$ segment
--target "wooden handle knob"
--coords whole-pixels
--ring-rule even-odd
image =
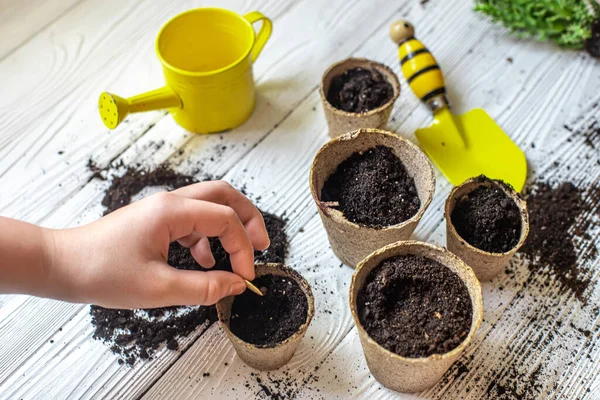
[[[390,37],[393,41],[399,45],[407,39],[414,36],[414,29],[413,25],[409,22],[404,20],[398,20],[391,25],[389,32]]]

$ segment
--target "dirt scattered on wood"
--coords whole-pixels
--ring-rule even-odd
[[[113,177],[111,184],[102,201],[102,205],[106,208],[105,215],[115,210],[131,203],[133,197],[139,193],[144,189],[150,187],[165,187],[172,190],[198,182],[194,176],[183,174],[175,171],[167,165],[161,165],[150,171],[145,169],[129,168],[123,176],[117,176]]]
[[[597,303],[597,287],[591,279],[597,267],[597,234],[600,227],[600,182],[583,183],[564,178],[564,174],[558,173],[563,177],[550,180],[541,178],[524,190],[528,201],[531,229],[526,245],[520,251],[530,272],[514,269],[515,264],[505,267],[509,282],[515,279],[524,278],[522,289],[517,292],[510,302],[523,305],[523,299],[527,298],[526,320],[521,325],[527,330],[526,334],[518,336],[492,353],[475,354],[460,359],[470,371],[469,382],[464,391],[488,398],[501,399],[535,399],[555,396],[564,388],[557,378],[571,369],[571,362],[565,365],[561,360],[567,359],[579,363],[594,359],[594,339],[600,330],[594,322],[600,312]],[[550,171],[569,171],[557,162],[551,166]],[[597,174],[596,167],[589,160],[586,164],[590,174]],[[453,367],[446,376],[452,382],[458,371]],[[507,308],[508,319],[515,316],[513,308]],[[568,299],[572,294],[580,306],[577,306]],[[505,359],[506,363],[497,363],[497,359]],[[480,351],[486,351],[486,346],[482,346]],[[480,359],[473,364],[473,357]]]
[[[316,400],[326,398],[318,393],[318,389],[311,391],[311,385],[318,382],[320,378],[317,374],[322,363],[320,363],[309,371],[302,369],[292,372],[285,370],[281,370],[276,372],[250,373],[250,377],[245,382],[245,387],[249,390],[253,391],[255,398],[274,400],[291,400],[300,397],[304,397]],[[303,374],[305,378],[300,378]],[[301,391],[303,396],[299,396]]]
[[[530,222],[530,232],[524,246],[520,251],[529,262],[529,269],[538,274],[543,274],[559,282],[562,289],[571,291],[579,299],[583,301],[585,292],[590,284],[590,279],[584,266],[586,259],[580,260],[579,256],[581,251],[578,244],[578,237],[589,243],[592,238],[589,233],[590,229],[597,225],[598,206],[600,202],[600,186],[581,188],[568,181],[553,184],[542,182],[537,182],[527,188],[526,193]],[[595,256],[594,250],[590,256]]]
[[[92,304],[90,311],[94,333],[93,337],[106,343],[115,354],[119,355],[119,364],[133,365],[139,359],[149,359],[163,345],[170,350],[181,350],[183,339],[201,327],[207,327],[217,320],[215,308],[199,306],[191,307],[186,306],[136,310],[106,309]],[[165,164],[153,169],[129,167],[122,176],[112,178],[111,185],[106,191],[102,203],[106,208],[105,215],[130,203],[135,196],[147,187],[159,186],[171,190],[197,182],[195,176],[178,173]],[[255,251],[255,260],[262,262],[284,262],[288,251],[288,240],[285,230],[285,221],[276,215],[262,212],[271,241],[271,247],[263,252]],[[179,269],[204,271],[191,255],[190,250],[174,242],[169,245],[168,264]],[[211,249],[214,253],[216,264],[214,269],[231,271],[231,265],[227,254],[217,238],[210,238]],[[106,179],[106,171],[98,167],[90,160],[92,171],[102,179]]]

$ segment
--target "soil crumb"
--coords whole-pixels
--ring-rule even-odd
[[[408,173],[403,163],[388,146],[378,146],[362,152],[358,152],[353,154],[339,165],[336,171],[328,178],[323,187],[320,199],[325,202],[339,202],[339,208],[349,221],[371,227],[380,228],[398,224],[414,216],[418,211],[421,205],[414,180]]]
[[[522,229],[521,215],[518,207],[512,199],[498,186],[492,182],[502,185],[507,185],[503,182],[491,180],[481,175],[478,180],[492,185],[478,187],[467,195],[458,200],[451,215],[451,220],[458,234],[471,245],[485,251],[495,253],[503,253],[511,250],[518,244]]]
[[[392,98],[394,94],[393,87],[379,71],[361,68],[355,68],[346,71],[342,74],[337,76],[332,79],[327,95],[327,99],[332,106],[343,111],[354,113],[363,113],[377,108],[389,102]]]
[[[426,357],[432,354],[443,354],[457,347],[468,335],[472,322],[472,304],[466,287],[456,274],[436,261],[423,257],[411,255],[393,257],[384,261],[369,274],[364,286],[358,294],[357,304],[360,321],[369,335],[378,343],[388,350],[405,357]]]
[[[102,341],[108,345],[114,353],[119,355],[119,364],[133,365],[139,359],[145,360],[151,358],[158,348],[164,343],[169,350],[179,350],[183,344],[182,339],[201,327],[207,327],[217,320],[215,308],[198,306],[193,307],[181,306],[134,310],[110,309],[92,305],[90,309],[91,322],[94,327],[94,338]],[[197,182],[195,176],[177,173],[165,164],[153,169],[128,168],[122,177],[114,177],[101,203],[106,207],[105,215],[128,204],[134,197],[145,188],[153,186],[161,186],[171,190]],[[285,230],[285,220],[272,214],[262,212],[271,242],[270,248],[263,252],[255,251],[255,261],[283,263],[288,253],[288,240]],[[175,242],[169,245],[168,264],[179,269],[204,271],[195,260],[188,249]],[[228,255],[217,238],[209,238],[210,243],[216,262],[214,269],[232,271]],[[102,173],[106,172],[91,162],[89,164],[95,174],[104,179]]]
[[[569,181],[553,185],[543,182],[536,182],[527,189],[526,196],[529,211],[530,225],[530,232],[524,246],[520,251],[529,262],[529,269],[541,274],[548,274],[559,282],[562,288],[575,294],[578,299],[583,300],[583,295],[590,283],[590,278],[585,276],[586,272],[582,265],[585,260],[578,260],[581,249],[577,247],[577,236],[589,242],[591,239],[588,230],[597,224],[592,215],[586,215],[592,212],[598,213],[597,205],[600,201],[600,187],[596,186],[586,189],[579,188]]]
[[[175,310],[163,320],[150,318],[150,313],[144,315],[144,310],[107,309],[97,306],[91,306],[91,322],[95,329],[93,337],[106,343],[114,353],[121,356],[120,364],[126,363],[132,366],[139,359],[149,359],[164,342],[170,350],[179,350],[179,344],[178,338],[185,337],[205,323],[209,324],[217,320],[213,307],[191,307],[180,315],[176,315]]]
[[[250,377],[245,380],[245,387],[254,392],[255,398],[275,400],[291,400],[301,397],[315,400],[320,399],[326,399],[323,395],[319,394],[311,387],[314,383],[319,382],[320,378],[317,373],[319,366],[315,366],[314,370],[308,371],[301,369],[292,372],[282,369],[275,372],[250,373]]]
[[[112,179],[110,187],[108,188],[102,201],[102,205],[106,208],[105,215],[117,209],[129,204],[134,196],[147,187],[165,187],[172,190],[198,182],[194,176],[183,174],[175,171],[168,166],[163,164],[152,170],[131,168],[128,168],[123,176],[116,176]],[[99,173],[96,169],[95,173]]]
[[[591,29],[591,36],[587,39],[585,41],[584,45],[586,50],[591,56],[596,58],[600,58],[600,17],[592,24]]]
[[[259,296],[248,290],[235,298],[232,307],[230,323],[230,330],[241,339],[249,343],[261,346],[271,347],[293,335],[306,320],[308,311],[308,302],[306,296],[296,281],[288,277],[267,274],[256,278],[253,282],[257,287],[266,288],[264,296]]]

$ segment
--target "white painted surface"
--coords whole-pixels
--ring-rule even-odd
[[[85,165],[91,156],[103,166],[114,160],[149,165],[168,160],[183,172],[190,164],[201,165],[206,173],[245,187],[262,209],[290,217],[291,256],[288,261],[312,283],[316,298],[317,314],[293,361],[281,371],[259,375],[267,382],[289,373],[298,381],[297,398],[415,398],[383,389],[368,373],[347,304],[350,270],[333,257],[308,190],[308,171],[314,154],[328,138],[317,89],[321,74],[331,63],[352,55],[373,58],[399,70],[395,48],[387,37],[387,28],[394,19],[407,17],[442,65],[456,113],[483,106],[526,152],[534,175],[544,173],[556,159],[574,167],[565,174],[580,182],[598,182],[597,154],[578,137],[567,143],[569,133],[562,124],[578,127],[600,112],[592,105],[600,100],[600,65],[581,53],[561,51],[549,45],[514,39],[472,12],[472,2],[432,0],[423,7],[416,1],[353,0],[311,1],[136,1],[132,0],[0,2],[0,35],[15,39],[0,46],[0,214],[54,227],[74,226],[100,217],[104,183],[93,180]],[[0,296],[0,398],[137,398],[253,398],[260,391],[250,369],[241,363],[217,325],[190,335],[184,346],[190,348],[183,354],[162,350],[156,359],[131,368],[119,366],[107,347],[92,339],[87,306],[19,296]],[[162,22],[181,10],[211,4],[243,12],[257,9],[274,19],[274,33],[254,68],[259,94],[255,114],[244,126],[222,135],[198,136],[187,133],[162,112],[132,115],[118,130],[109,133],[100,122],[95,108],[98,92],[107,89],[128,95],[161,85],[160,66],[153,53],[153,39]],[[597,332],[599,292],[593,288],[584,307],[571,296],[554,296],[557,287],[545,288],[518,259],[514,261],[515,276],[502,275],[484,286],[485,320],[462,360],[469,372],[453,367],[441,383],[421,395],[426,398],[490,398],[486,391],[493,379],[524,381],[540,366],[541,397],[600,399],[598,335],[585,339],[573,326]],[[429,123],[431,117],[402,80],[402,91],[388,128],[414,141],[413,130]],[[451,185],[439,174],[436,195],[414,237],[440,244],[446,242],[441,208]],[[543,305],[555,312],[545,319],[536,319]],[[596,279],[597,259],[589,264]]]

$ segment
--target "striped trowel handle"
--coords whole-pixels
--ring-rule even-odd
[[[448,104],[445,96],[446,90],[442,72],[435,58],[425,46],[418,40],[414,36],[414,29],[410,23],[406,21],[398,21],[391,26],[390,35],[394,41],[398,44],[398,54],[402,71],[412,91],[424,102],[428,103],[435,109],[433,102]]]

